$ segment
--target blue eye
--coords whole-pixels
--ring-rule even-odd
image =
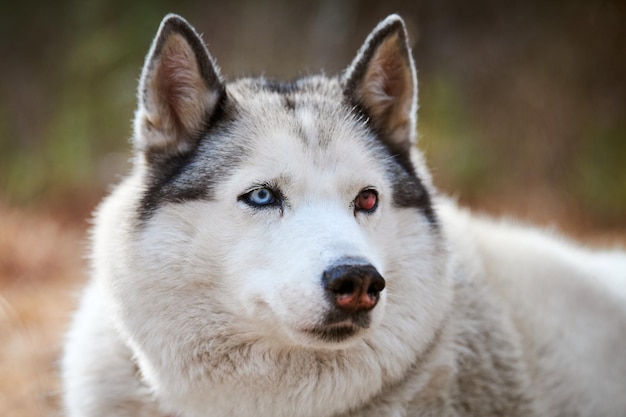
[[[244,201],[253,206],[260,207],[269,206],[275,204],[277,199],[273,191],[267,188],[259,188],[254,190],[253,190],[243,196]]]

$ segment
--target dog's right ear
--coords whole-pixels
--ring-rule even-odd
[[[180,16],[170,14],[164,18],[145,61],[138,90],[138,106],[134,121],[135,148],[149,155],[183,153],[194,147],[207,121],[215,110],[225,91],[218,69],[200,37],[193,28]]]

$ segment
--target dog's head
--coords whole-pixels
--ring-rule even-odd
[[[349,349],[367,340],[368,345],[403,344],[408,352],[429,341],[440,318],[447,286],[441,278],[442,252],[437,219],[432,207],[430,181],[415,147],[417,95],[415,71],[402,19],[391,15],[374,29],[342,77],[311,76],[283,84],[258,78],[226,83],[198,35],[181,17],[170,15],[164,19],[147,57],[140,84],[135,124],[135,172],[112,201],[134,198],[134,204],[110,203],[132,213],[132,229],[114,240],[119,259],[108,284],[123,330],[138,351],[152,351],[153,361],[167,361],[170,346],[185,344],[186,351],[205,358],[228,344],[321,350]],[[159,337],[173,340],[152,346]]]

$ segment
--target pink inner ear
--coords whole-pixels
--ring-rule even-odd
[[[164,56],[161,64],[163,75],[163,99],[170,109],[177,122],[180,122],[180,116],[185,113],[185,108],[192,103],[189,103],[194,95],[193,88],[197,83],[194,77],[197,77],[198,72],[194,57],[190,55],[186,48],[175,49],[171,47],[172,51]]]
[[[411,117],[414,90],[412,70],[400,44],[401,39],[397,33],[390,36],[381,43],[372,57],[359,90],[360,97],[372,116],[377,119],[382,128],[393,136],[399,139],[410,131]]]
[[[403,99],[406,96],[410,97],[412,92],[412,80],[411,69],[407,64],[406,59],[401,52],[399,45],[399,36],[396,34],[383,41],[372,58],[365,76],[364,85],[365,93],[370,95],[369,99],[373,101],[380,97],[384,102],[391,100],[395,101]]]
[[[151,87],[153,90],[158,123],[151,119],[156,126],[178,137],[192,134],[202,126],[204,116],[211,102],[206,84],[202,78],[193,50],[181,35],[173,34],[166,42],[156,63],[155,73]]]

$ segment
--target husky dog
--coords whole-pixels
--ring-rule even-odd
[[[134,169],[97,211],[93,234],[92,275],[68,336],[63,364],[65,404],[69,416],[176,417],[487,416],[626,416],[626,254],[618,251],[593,252],[531,228],[476,217],[436,193],[416,144],[416,74],[402,19],[392,14],[373,30],[346,71],[339,77],[312,76],[285,83],[262,79],[243,79],[226,84],[196,31],[179,16],[165,17],[146,59],[139,87],[134,129]]]

